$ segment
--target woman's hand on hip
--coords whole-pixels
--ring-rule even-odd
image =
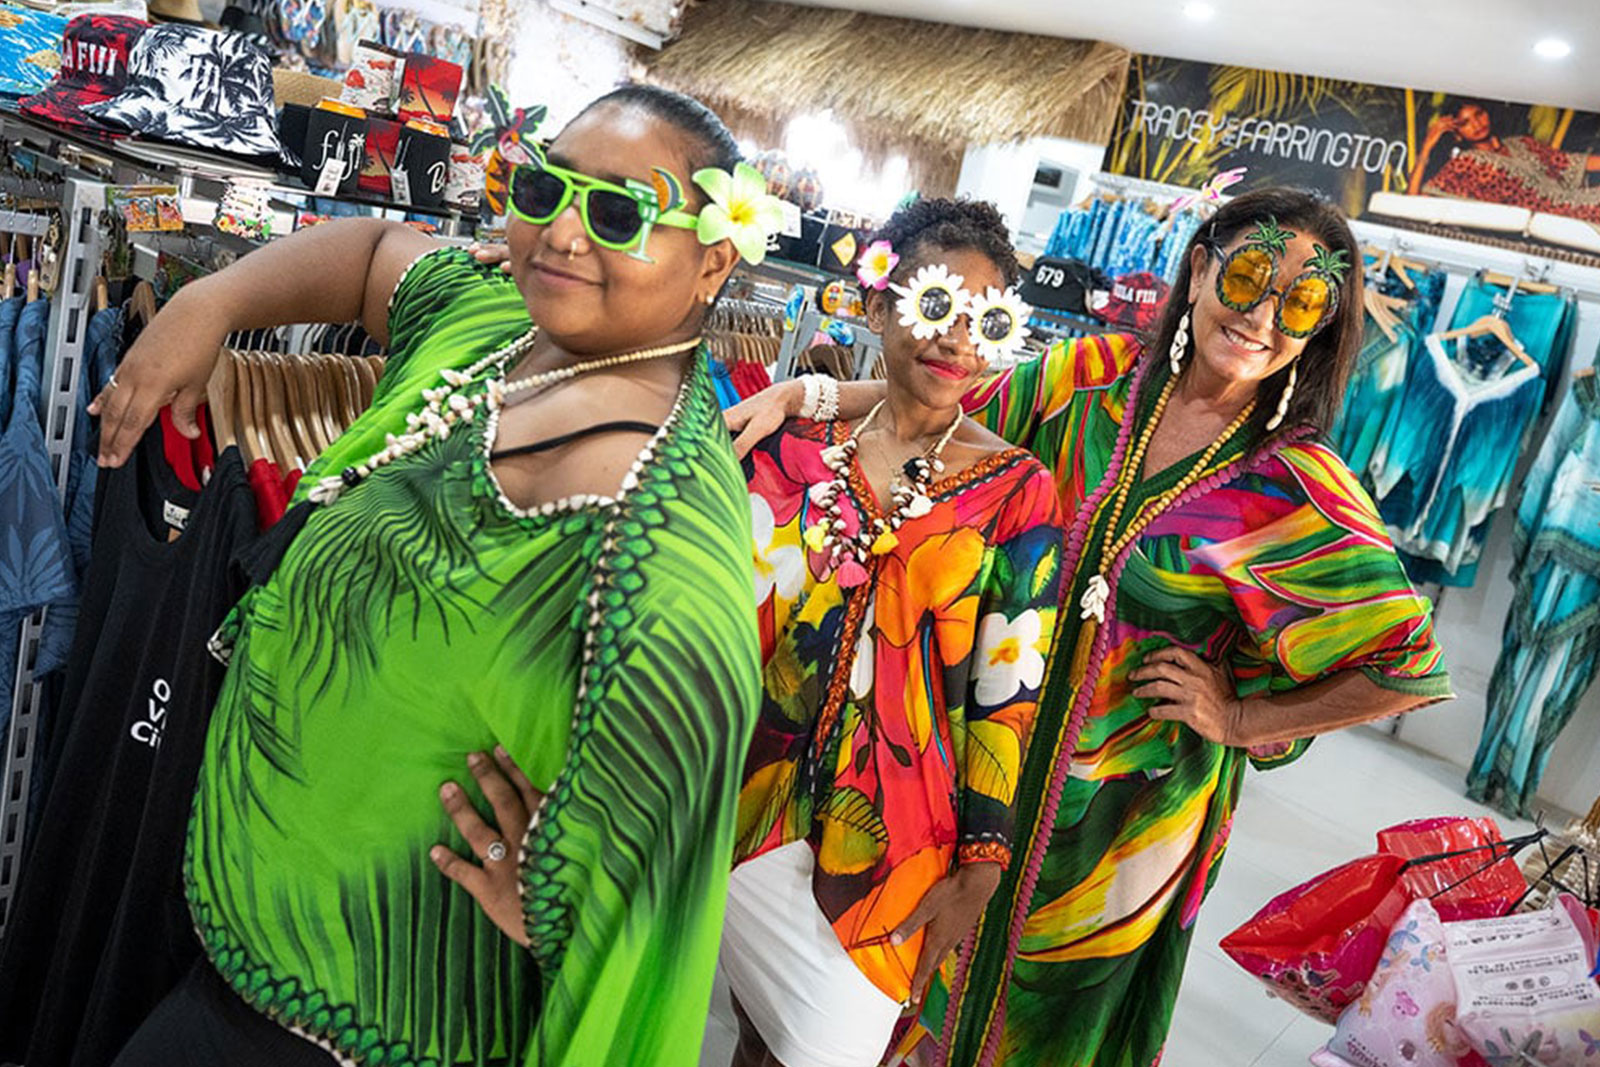
[[[727,409],[724,414],[729,429],[734,435],[735,454],[742,459],[763,439],[780,428],[785,420],[799,414],[799,409],[804,400],[804,386],[800,381],[791,379],[771,386]]]
[[[542,796],[504,750],[497,746],[492,759],[480,752],[468,756],[469,769],[492,807],[497,827],[486,825],[458,783],[447,782],[440,788],[441,803],[470,847],[473,858],[462,857],[443,845],[432,847],[430,857],[443,874],[470,893],[485,913],[509,937],[525,948],[529,945],[519,891],[518,853],[533,812],[537,809]]]
[[[1243,703],[1237,696],[1230,673],[1225,665],[1208,661],[1184,648],[1172,646],[1146,655],[1141,666],[1129,674],[1130,681],[1141,684],[1132,692],[1135,697],[1156,702],[1147,710],[1150,718],[1185,723],[1207,740],[1230,746],[1243,746]]]
[[[925,936],[912,981],[910,1003],[919,1008],[934,971],[974,928],[999,884],[1004,869],[999,863],[979,862],[961,866],[930,888],[912,913],[891,935],[892,944],[899,945],[925,927]]]

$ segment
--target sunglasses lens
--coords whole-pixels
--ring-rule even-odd
[[[625,195],[602,189],[592,189],[588,194],[587,208],[589,224],[598,240],[614,244],[623,244],[629,242],[638,234],[643,223],[637,202]]]
[[[1280,315],[1281,323],[1286,333],[1303,336],[1309,334],[1320,324],[1328,310],[1332,294],[1327,282],[1320,278],[1307,278],[1296,282],[1290,289],[1282,304]]]
[[[548,221],[555,213],[565,194],[567,183],[547,171],[529,166],[516,168],[513,176],[511,192],[512,204],[520,214],[533,221],[539,222]]]
[[[1245,248],[1231,255],[1225,263],[1220,281],[1221,296],[1227,305],[1240,310],[1247,309],[1259,303],[1270,286],[1274,271],[1274,262],[1269,254],[1259,249]]]
[[[1015,330],[1015,319],[1008,309],[1001,307],[992,307],[982,314],[979,321],[979,333],[986,340],[992,343],[999,343],[1008,339]]]
[[[950,291],[942,287],[932,287],[927,289],[920,295],[918,303],[919,313],[926,322],[936,325],[943,323],[951,317],[954,309],[954,298]]]

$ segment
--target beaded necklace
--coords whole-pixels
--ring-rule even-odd
[[[1097,572],[1090,577],[1079,601],[1081,622],[1073,659],[1073,679],[1082,680],[1098,628],[1103,625],[1111,590],[1106,575],[1119,555],[1175,500],[1202,478],[1217,454],[1248,420],[1255,410],[1255,400],[1250,401],[1180,479],[1170,488],[1141,506],[1120,536],[1115,533],[1133,488],[1141,479],[1148,448],[1176,385],[1177,377],[1169,377],[1133,448],[1119,471],[1111,499],[1096,511],[1097,516],[1109,505],[1111,512],[1102,541]]]
[[[875,405],[845,441],[823,450],[821,457],[833,474],[832,480],[812,485],[808,496],[825,514],[803,533],[807,547],[827,555],[824,575],[837,571],[840,588],[854,588],[869,579],[865,564],[870,557],[885,555],[898,545],[897,531],[907,519],[921,518],[933,509],[929,489],[934,474],[944,470],[941,454],[965,417],[960,410],[936,443],[922,455],[909,460],[891,481],[892,513],[869,521],[863,511],[855,538],[847,534],[842,513],[842,498],[848,489],[851,466],[859,447],[859,438],[888,401],[884,400]]]
[[[511,398],[565,381],[590,372],[677,354],[697,348],[701,338],[564,366],[508,383],[504,380],[509,367],[530,348],[537,335],[536,326],[511,343],[462,370],[444,368],[439,373],[444,385],[422,389],[423,409],[406,414],[407,433],[386,435],[386,446],[371,455],[365,462],[346,467],[337,475],[322,478],[307,496],[315,505],[331,504],[347,489],[356,487],[376,470],[425,447],[431,439],[447,440],[454,426],[473,421],[481,407],[494,419]],[[493,374],[483,392],[468,396],[462,390],[492,368]]]

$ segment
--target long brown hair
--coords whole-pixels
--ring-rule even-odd
[[[1309,425],[1326,434],[1337,418],[1352,367],[1360,348],[1364,329],[1362,254],[1343,213],[1327,199],[1305,190],[1288,187],[1268,187],[1244,194],[1227,203],[1197,232],[1185,251],[1167,304],[1147,343],[1153,357],[1165,359],[1180,319],[1187,310],[1194,249],[1207,242],[1224,248],[1241,232],[1271,217],[1286,228],[1308,233],[1331,251],[1344,251],[1351,266],[1340,287],[1336,318],[1309,340],[1297,362],[1297,382],[1282,428]],[[1261,383],[1252,424],[1259,434],[1275,411],[1289,372],[1287,367]],[[1184,368],[1192,366],[1192,358],[1184,359]]]

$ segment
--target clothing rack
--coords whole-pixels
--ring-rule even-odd
[[[79,361],[82,357],[88,318],[92,314],[94,285],[101,259],[103,238],[96,222],[105,205],[105,184],[70,178],[61,186],[63,233],[61,282],[53,297],[47,327],[43,385],[46,445],[59,500],[65,502],[74,422],[78,405]],[[6,735],[0,793],[0,931],[2,935],[19,875],[28,808],[32,767],[37,754],[37,722],[43,699],[42,684],[34,678],[33,669],[48,607],[33,611],[22,624],[14,685],[12,715]]]

